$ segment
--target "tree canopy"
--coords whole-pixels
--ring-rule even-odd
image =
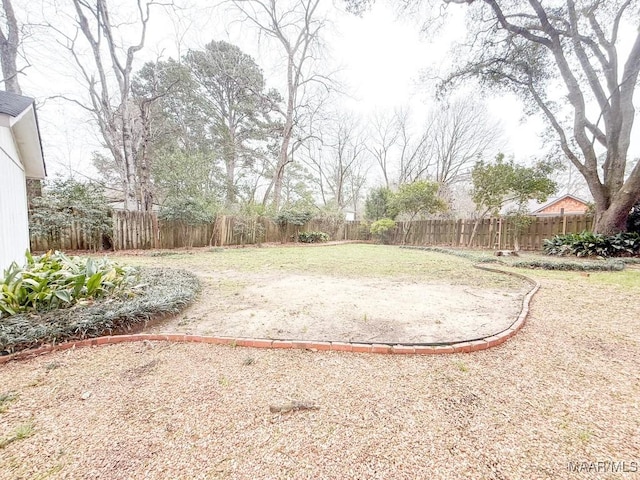
[[[146,141],[147,153],[153,158],[152,177],[161,202],[176,203],[179,196],[197,199],[197,203],[210,204],[223,200],[227,208],[234,207],[243,191],[249,189],[256,164],[262,161],[268,153],[265,144],[276,134],[277,126],[269,116],[280,100],[276,91],[266,91],[262,71],[253,59],[236,46],[223,41],[212,41],[200,50],[190,50],[180,61],[172,59],[146,63],[136,74],[133,85],[134,98],[140,103],[149,102],[146,122],[141,122],[147,130]]]
[[[549,177],[553,170],[551,166],[544,163],[540,163],[533,167],[527,167],[516,164],[511,160],[505,161],[503,154],[499,154],[493,163],[487,163],[481,160],[477,162],[471,173],[473,186],[473,200],[480,212],[498,214],[501,208],[508,202],[514,202],[519,206],[526,204],[529,200],[546,201],[548,197],[556,191],[556,183]]]
[[[393,195],[393,205],[398,212],[407,214],[409,222],[413,221],[418,215],[434,214],[446,210],[447,206],[444,200],[439,197],[438,193],[440,186],[437,182],[422,180],[407,184],[401,185],[397,192]],[[405,232],[404,242],[406,242],[410,232],[411,226],[410,222],[408,227]]]
[[[227,206],[236,202],[238,176],[242,167],[250,165],[258,155],[255,149],[249,145],[250,140],[264,139],[271,129],[275,129],[274,122],[270,121],[269,114],[280,99],[276,92],[265,92],[265,81],[261,70],[252,57],[242,52],[237,46],[222,41],[212,41],[202,50],[189,51],[185,59],[198,87],[202,106],[208,114],[208,124],[214,148],[220,152],[225,168],[225,196]]]
[[[627,173],[628,154],[635,116],[633,97],[637,85],[640,68],[640,32],[635,21],[630,24],[628,20],[639,16],[639,2],[634,0],[590,1],[571,0],[559,1],[444,0],[448,3],[468,3],[473,26],[463,61],[448,78],[447,83],[471,77],[480,78],[488,87],[510,89],[543,114],[555,135],[564,155],[584,177],[595,202],[595,231],[607,234],[625,230],[627,218],[632,206],[640,199],[640,163]],[[634,29],[631,47],[625,57],[621,57],[622,30],[630,26]]]
[[[469,246],[473,242],[480,220],[489,213],[497,216],[503,207],[510,202],[515,204],[509,215],[517,219],[517,223],[524,224],[528,221],[525,218],[529,212],[526,205],[529,200],[546,201],[548,197],[556,191],[557,185],[550,177],[555,167],[547,163],[541,162],[533,167],[527,167],[516,164],[511,160],[505,161],[503,154],[498,154],[494,163],[487,163],[481,160],[477,162],[471,173],[473,188],[472,198],[479,213],[469,240]]]
[[[400,213],[405,213],[409,216],[409,220],[413,220],[417,216],[423,214],[432,214],[446,210],[446,204],[442,199],[438,197],[439,184],[436,182],[422,180],[408,184],[402,185],[395,194],[393,198],[393,204]]]

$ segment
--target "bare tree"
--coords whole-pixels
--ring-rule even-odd
[[[429,159],[426,155],[427,137],[423,132],[417,134],[411,124],[411,111],[407,108],[401,108],[389,113],[375,113],[370,123],[370,131],[367,145],[367,149],[380,168],[387,188],[397,187],[405,183],[410,183],[424,175],[430,165]]]
[[[286,2],[282,0],[230,0],[243,16],[243,20],[258,28],[259,32],[279,44],[284,54],[286,66],[286,92],[284,96],[284,107],[278,108],[283,120],[281,138],[278,157],[272,181],[267,190],[265,200],[272,194],[272,202],[275,208],[279,208],[281,201],[282,185],[285,169],[290,162],[292,149],[299,147],[300,143],[293,145],[299,121],[300,111],[305,106],[307,89],[315,82],[325,83],[330,79],[313,71],[313,62],[317,58],[320,41],[319,34],[325,24],[318,11],[320,0],[297,0]]]
[[[2,11],[5,22],[4,26],[0,27],[0,59],[5,87],[5,91],[21,94],[21,89],[19,84],[17,62],[18,50],[20,43],[20,32],[15,12],[12,5],[11,0],[2,0]]]
[[[373,114],[370,124],[370,130],[367,149],[373,157],[380,168],[383,176],[385,186],[388,188],[391,186],[393,158],[393,153],[394,149],[397,145],[400,135],[400,127],[397,113],[390,114],[378,111]]]
[[[428,155],[428,137],[425,129],[417,133],[412,125],[412,118],[411,111],[407,108],[396,109],[392,114],[375,113],[370,124],[370,130],[367,149],[380,168],[387,188],[396,187],[426,177],[432,161]]]
[[[323,140],[319,138],[305,143],[303,150],[304,151],[303,160],[310,172],[310,177],[317,188],[317,192],[319,195],[323,205],[328,205],[330,198],[330,191],[326,179],[328,174],[325,171]]]
[[[144,47],[150,15],[151,7],[160,3],[154,1],[136,0],[136,20],[126,26],[137,25],[137,43],[128,46],[122,45],[117,30],[120,24],[112,18],[107,0],[96,0],[95,4],[84,0],[72,0],[76,30],[71,34],[53,25],[49,25],[59,35],[59,41],[70,53],[88,90],[89,102],[71,99],[75,103],[92,114],[98,125],[104,144],[114,158],[115,164],[121,173],[125,209],[150,211],[153,203],[153,192],[150,176],[150,158],[146,155],[144,134],[148,131],[148,98],[138,105],[132,98],[132,76],[135,57]],[[89,45],[92,61],[87,61],[82,55],[81,38]]]
[[[367,183],[369,170],[371,166],[370,161],[365,152],[364,154],[359,156],[352,164],[350,168],[350,173],[348,177],[347,191],[353,210],[354,218],[358,219],[358,210],[361,201],[364,197],[364,190]]]
[[[334,203],[341,211],[348,206],[353,206],[355,211],[365,183],[369,166],[367,160],[366,138],[358,120],[351,116],[344,114],[336,114],[332,116],[332,121],[323,128],[325,134],[322,139],[322,147],[309,155],[306,162],[314,173],[314,178],[318,185],[324,204]]]
[[[18,94],[22,94],[19,79],[19,75],[22,71],[17,68],[18,50],[23,39],[14,9],[11,0],[2,0],[2,15],[5,21],[5,25],[0,26],[0,62],[6,91]],[[33,199],[42,195],[42,181],[38,179],[26,178],[26,185],[27,196],[30,207]]]
[[[501,136],[502,130],[498,122],[492,120],[483,104],[469,99],[438,100],[432,107],[427,119],[423,136],[426,140],[424,156],[428,159],[426,166],[426,177],[438,183],[440,187],[437,194],[451,205],[454,201],[455,192],[454,185],[462,181],[469,180],[472,167],[486,152],[490,156],[497,154],[502,146]]]
[[[392,115],[376,113],[371,120],[368,144],[367,148],[380,168],[387,188],[413,182],[422,179],[430,179],[436,181],[446,190],[450,185],[466,177],[475,160],[488,149],[499,150],[500,145],[501,129],[497,123],[490,121],[488,114],[483,105],[473,101],[453,100],[436,102],[423,127],[417,130],[413,125],[411,113],[408,108],[396,110]]]
[[[489,157],[497,153],[502,146],[501,137],[501,126],[496,122],[491,120],[485,106],[473,101],[457,99],[449,102],[440,102],[435,104],[428,117],[426,130],[427,144],[427,153],[432,165],[431,178],[437,182],[443,187],[447,187],[460,180],[468,179],[474,163],[490,150]]]
[[[416,135],[410,125],[410,112],[407,108],[403,110],[399,110],[396,114],[399,130],[399,161],[397,184],[399,186],[412,183],[420,179],[425,179],[428,175],[429,170],[432,164],[427,150],[428,144],[428,138],[427,131],[423,131]]]

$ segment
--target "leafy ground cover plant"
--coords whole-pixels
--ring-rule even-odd
[[[559,271],[621,271],[625,269],[625,263],[636,263],[631,259],[617,259],[614,261],[569,261],[562,259],[529,258],[513,257],[497,257],[465,250],[460,250],[437,247],[401,247],[404,248],[417,249],[447,254],[469,259],[476,263],[494,263],[519,268]]]
[[[137,326],[142,326],[152,319],[177,313],[193,301],[200,289],[199,279],[193,274],[182,270],[162,268],[141,268],[136,290],[124,290],[123,294],[103,297],[90,302],[79,302],[68,308],[43,311],[32,311],[0,318],[0,356],[45,344],[94,337],[128,331]]]
[[[581,257],[619,257],[640,255],[640,234],[633,232],[624,232],[611,236],[604,235],[585,231],[585,232],[575,234],[557,235],[549,239],[545,240],[543,248],[546,254],[559,256],[570,255]]]
[[[0,318],[22,312],[41,311],[70,307],[81,301],[105,297],[127,288],[134,288],[137,277],[137,268],[121,266],[107,259],[95,259],[88,257],[73,257],[57,251],[34,257],[27,251],[25,266],[21,267],[15,262],[6,270],[0,280]]]

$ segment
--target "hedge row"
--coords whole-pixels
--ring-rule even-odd
[[[507,266],[519,268],[570,271],[622,271],[625,267],[625,263],[634,263],[634,259],[618,259],[614,261],[586,262],[550,260],[507,260],[500,258],[458,250],[439,247],[400,247],[403,248],[416,249],[446,254],[468,259],[476,263],[496,263]]]

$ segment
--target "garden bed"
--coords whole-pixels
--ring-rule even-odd
[[[639,263],[640,259],[635,257],[626,257],[603,259],[588,257],[564,257],[550,256],[532,252],[520,251],[517,255],[496,257],[494,250],[480,250],[460,249],[441,247],[428,247],[408,246],[402,248],[422,250],[446,254],[468,259],[477,263],[494,263],[517,268],[548,270],[573,271],[619,271],[624,270],[626,265]]]
[[[0,319],[0,355],[6,355],[17,351],[42,345],[127,332],[140,329],[154,319],[179,312],[194,300],[199,290],[199,282],[196,276],[184,270],[171,270],[164,268],[143,268],[140,273],[139,282],[142,286],[136,294],[128,293],[96,300],[81,302],[69,308],[38,312],[21,313]]]

